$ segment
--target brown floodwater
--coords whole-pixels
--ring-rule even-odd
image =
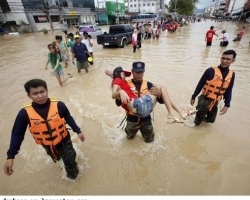
[[[250,195],[250,97],[249,93],[250,79],[249,65],[250,61],[250,28],[246,25],[246,33],[241,42],[233,43],[232,40],[241,27],[236,23],[227,22],[215,23],[211,21],[192,24],[179,28],[176,34],[170,34],[163,32],[159,40],[147,40],[142,43],[142,49],[133,54],[131,44],[123,48],[104,48],[96,43],[94,38],[94,66],[90,67],[88,75],[84,72],[78,75],[76,67],[72,63],[64,72],[75,75],[61,88],[56,79],[50,76],[49,72],[44,69],[47,58],[47,44],[53,40],[55,35],[38,33],[15,36],[0,36],[0,86],[0,137],[1,171],[0,195],[7,195]],[[202,124],[198,127],[191,127],[193,116],[186,122],[186,126],[182,124],[167,124],[167,112],[164,105],[156,105],[154,112],[155,141],[149,144],[145,144],[139,132],[133,140],[127,141],[125,132],[117,127],[125,115],[122,109],[117,107],[111,97],[111,79],[102,72],[106,69],[113,69],[118,66],[131,70],[133,61],[142,61],[146,63],[146,71],[143,78],[155,84],[165,84],[172,98],[183,108],[192,108],[189,103],[192,94],[199,80],[206,68],[220,63],[221,54],[226,49],[234,49],[238,54],[235,62],[230,68],[235,71],[236,76],[231,105],[226,114],[222,116],[218,115],[215,124]],[[34,143],[31,134],[27,131],[22,147],[14,162],[14,174],[9,177],[5,175],[3,169],[10,140],[13,123],[18,112],[29,100],[23,88],[24,83],[33,78],[42,78],[48,83],[49,97],[57,97],[65,103],[86,137],[86,141],[81,143],[75,133],[71,133],[73,143],[78,155],[77,160],[81,172],[75,181],[67,180],[61,161],[55,164],[46,154],[42,148]],[[219,40],[214,39],[212,47],[206,49],[204,38],[205,33],[212,24],[221,38],[221,30],[226,29],[230,38],[230,44],[225,48],[219,47]]]

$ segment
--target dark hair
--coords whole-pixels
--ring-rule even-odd
[[[237,54],[236,53],[234,50],[226,50],[225,53],[224,51],[222,55],[233,55],[233,59],[235,59]]]
[[[58,53],[55,45],[53,44],[49,44],[48,47],[49,51],[51,48],[55,50],[54,53],[50,53],[49,56],[50,56],[50,60],[56,62],[57,58],[57,53]]]
[[[214,29],[214,26],[211,26],[210,29]]]
[[[113,73],[113,80],[116,78],[118,78],[122,79],[121,74],[122,71],[115,71],[117,72]]]
[[[55,38],[56,40],[60,40],[58,39],[62,40],[62,36],[58,35],[56,35]]]
[[[47,85],[45,81],[40,79],[32,79],[28,81],[24,84],[25,91],[29,94],[30,93],[30,89],[32,88],[36,88],[41,86],[45,88],[47,91]]]
[[[70,37],[74,37],[73,33],[69,33],[68,36]]]
[[[80,36],[80,32],[78,31],[76,31],[76,35],[78,35],[79,34]]]
[[[92,39],[92,36],[90,35],[88,35],[88,38]]]

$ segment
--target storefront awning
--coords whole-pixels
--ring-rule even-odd
[[[232,12],[232,16],[240,16],[242,13],[242,9],[241,11],[233,13]]]

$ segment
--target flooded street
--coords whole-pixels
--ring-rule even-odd
[[[104,48],[96,43],[94,38],[94,65],[90,67],[88,75],[84,72],[78,74],[76,66],[71,63],[68,68],[64,69],[65,73],[72,73],[73,77],[61,88],[55,77],[51,77],[45,67],[48,52],[47,45],[53,41],[56,34],[47,34],[39,33],[16,36],[7,36],[0,37],[0,86],[0,136],[1,172],[0,195],[7,195],[250,195],[250,97],[249,93],[250,81],[250,71],[249,67],[250,59],[250,27],[246,25],[246,33],[240,42],[235,43],[231,42],[241,28],[236,23],[228,22],[215,23],[211,21],[192,24],[178,28],[176,35],[163,32],[159,40],[147,40],[142,43],[142,49],[133,54],[131,44],[123,48]],[[172,98],[183,108],[192,108],[189,103],[190,99],[199,80],[206,68],[220,64],[221,53],[227,49],[234,49],[237,53],[236,61],[230,67],[236,74],[231,106],[225,115],[218,115],[215,124],[207,124],[203,123],[197,127],[189,127],[182,124],[167,124],[167,111],[164,105],[156,105],[153,116],[153,124],[155,132],[155,141],[149,144],[145,143],[139,132],[133,140],[127,140],[125,132],[117,127],[125,116],[124,111],[116,106],[111,97],[111,79],[103,73],[105,69],[113,69],[118,66],[131,70],[133,61],[142,61],[146,63],[145,79],[155,84],[162,84],[166,86]],[[47,155],[42,147],[36,145],[30,133],[27,131],[21,149],[14,162],[14,174],[9,177],[4,174],[3,167],[5,162],[13,124],[17,114],[24,104],[30,101],[26,94],[23,86],[25,82],[33,78],[42,78],[48,83],[49,97],[57,97],[66,104],[86,138],[85,142],[81,143],[76,134],[71,132],[72,140],[78,155],[77,160],[80,170],[80,174],[74,182],[67,179],[61,161],[55,164]],[[204,41],[205,33],[213,24],[218,35],[222,37],[221,30],[226,29],[230,39],[229,45],[225,48],[219,47],[219,40],[214,39],[212,46],[207,48]],[[192,116],[187,123],[192,123]],[[220,102],[222,108],[225,102]]]

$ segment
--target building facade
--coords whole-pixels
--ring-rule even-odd
[[[108,24],[119,24],[121,21],[121,24],[124,20],[126,15],[125,11],[126,12],[125,4],[123,3],[115,2],[111,1],[107,1],[106,4],[106,11],[108,20]]]
[[[49,17],[50,16],[54,29],[61,29],[62,21],[67,22],[68,27],[78,24],[82,24],[88,21],[95,21],[96,19],[95,5],[94,0],[1,0],[0,7],[0,21],[5,22],[9,22],[11,21],[16,23],[16,25],[28,24],[32,32],[36,32],[45,29],[50,30]]]
[[[161,4],[162,0],[128,0],[128,13],[133,14],[148,13],[152,13],[161,14]]]

